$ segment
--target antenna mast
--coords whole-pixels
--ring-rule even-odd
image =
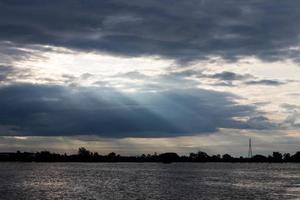
[[[248,154],[248,158],[252,158],[252,149],[251,138],[249,138],[249,145]]]

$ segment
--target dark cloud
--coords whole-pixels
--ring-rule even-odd
[[[224,86],[237,86],[233,84],[233,81],[240,81],[245,84],[248,85],[259,85],[276,86],[285,84],[288,82],[293,82],[293,80],[289,80],[285,82],[277,80],[267,79],[259,79],[256,77],[250,74],[239,74],[234,72],[224,71],[223,72],[212,74],[208,74],[198,73],[197,77],[202,78],[206,78],[215,79],[218,81],[213,85]],[[190,72],[189,69],[187,74],[191,73]],[[181,74],[186,74],[182,72]],[[195,71],[194,74],[197,74]]]
[[[249,85],[258,85],[273,86],[277,86],[285,84],[289,82],[293,82],[293,80],[288,80],[284,82],[283,81],[268,79],[257,79],[259,78],[250,74],[241,74],[233,72],[225,71],[219,73],[211,74],[203,73],[203,71],[189,70],[183,70],[185,71],[177,72],[172,72],[163,76],[169,79],[177,80],[181,79],[181,82],[194,83],[195,83],[195,80],[190,80],[188,81],[183,78],[190,77],[198,78],[198,82],[204,79],[211,79],[216,81],[210,85],[217,86],[219,86],[234,87],[239,85],[235,84],[234,85],[234,81],[239,81],[244,84]]]
[[[218,73],[211,75],[206,75],[206,77],[216,79],[219,81],[213,85],[226,86],[237,86],[233,84],[232,81],[240,81],[245,84],[248,85],[258,85],[273,86],[277,86],[282,85],[287,83],[282,81],[277,80],[267,79],[261,79],[261,80],[254,76],[249,74],[238,74],[233,72],[223,71],[225,72]],[[290,81],[292,80],[288,81],[286,82],[292,82]]]
[[[250,85],[263,85],[272,86],[276,86],[285,84],[286,83],[281,81],[275,80],[264,79],[262,80],[258,80],[246,81],[245,84]]]
[[[165,76],[174,77],[179,77],[184,78],[188,77],[201,78],[199,79],[203,78],[216,79],[220,81],[229,81],[242,80],[246,80],[252,78],[256,78],[252,75],[248,74],[240,74],[233,72],[225,71],[218,73],[212,74],[208,74],[206,73],[202,70],[191,70],[189,69],[187,70],[171,72],[165,75]]]
[[[227,81],[240,80],[248,79],[249,78],[253,77],[253,76],[248,74],[244,75],[239,74],[232,72],[225,71],[223,72],[214,74],[209,77],[214,78]]]
[[[278,128],[278,125],[274,123],[270,122],[270,121],[267,117],[259,115],[258,116],[254,116],[249,118],[245,123],[249,125],[248,126],[252,128],[253,129],[261,130],[275,128],[273,129]]]
[[[250,123],[237,120],[233,118],[256,115],[258,114],[254,106],[244,105],[238,105],[234,100],[236,96],[226,93],[197,89],[168,91],[152,93],[139,93],[127,94],[114,91],[110,88],[91,87],[87,88],[38,85],[18,85],[2,86],[0,89],[0,119],[1,135],[36,135],[40,136],[65,135],[98,135],[106,137],[126,137],[130,136],[141,137],[156,137],[186,135],[214,132],[221,128],[261,128],[253,119]],[[266,122],[266,118],[262,121]]]
[[[281,1],[265,0],[243,1],[229,0],[225,1],[219,0],[203,0],[179,1],[173,0],[161,1],[155,0],[151,1],[141,0],[122,1],[116,0],[107,1],[85,0],[29,0],[25,1],[19,0],[0,0],[0,41],[12,41],[15,45],[30,44],[41,44],[54,45],[85,50],[97,50],[127,56],[152,55],[159,55],[175,59],[179,61],[188,61],[205,58],[209,56],[216,55],[232,61],[244,56],[255,56],[264,60],[277,60],[288,58],[299,60],[299,50],[291,47],[299,47],[300,19],[300,3],[296,1]]]
[[[232,82],[235,81],[244,81],[251,78],[253,78],[255,77],[249,74],[238,74],[233,72],[225,71],[224,71],[222,72],[210,75],[205,75],[205,77],[218,80],[217,81],[217,82],[212,85],[217,86],[221,86],[232,87],[237,86]]]

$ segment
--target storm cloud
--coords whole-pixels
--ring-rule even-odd
[[[222,92],[216,92],[202,89],[170,91],[155,93],[124,94],[107,88],[96,87],[82,88],[84,87],[74,88],[59,86],[53,86],[25,84],[21,85],[2,86],[0,89],[0,113],[1,135],[51,136],[56,135],[66,136],[75,135],[98,135],[104,137],[158,137],[201,134],[214,132],[221,128],[252,129],[261,129],[263,121],[256,123],[256,120],[246,121],[235,120],[236,117],[242,118],[246,116],[257,116],[259,113],[254,106],[237,104],[234,99],[237,97],[228,93]],[[264,119],[267,125],[272,124],[265,117]],[[267,129],[272,128],[272,125],[262,128]]]
[[[211,56],[219,56],[230,61],[233,61],[245,56],[254,56],[260,59],[270,61],[285,59],[299,60],[300,5],[298,1],[279,1],[267,0],[241,1],[229,0],[225,1],[215,0],[207,0],[178,1],[174,0],[160,1],[156,0],[152,1],[137,0],[127,1],[112,0],[108,1],[84,0],[29,0],[25,1],[19,0],[0,0],[0,41],[9,41],[16,45],[30,45],[35,44],[59,46],[89,51],[98,51],[127,56],[157,55],[174,59],[182,62],[200,59],[206,59]]]

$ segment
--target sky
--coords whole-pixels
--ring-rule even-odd
[[[165,0],[98,1],[94,0],[0,0],[0,151],[36,151],[45,150],[72,153],[82,146],[103,154],[113,151],[125,155],[174,151],[181,154],[198,151],[204,151],[210,154],[227,153],[234,155],[248,155],[248,139],[252,137],[253,154],[268,154],[274,151],[288,152],[292,153],[299,151],[300,131],[300,2],[289,0],[282,1],[264,0],[243,1],[233,0],[193,0],[187,1]]]

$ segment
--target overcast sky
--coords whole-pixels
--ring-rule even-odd
[[[267,0],[240,1],[236,0],[198,0],[182,1],[136,0],[124,1],[116,0],[104,1],[88,0],[0,0],[0,151],[26,151],[49,150],[57,152],[73,152],[82,145],[101,154],[113,151],[123,154],[134,154],[173,151],[183,154],[199,150],[211,153],[230,153],[236,155],[247,155],[247,138],[252,137],[254,153],[266,154],[273,151],[294,152],[299,150],[300,132],[300,2],[292,0],[279,1]]]

